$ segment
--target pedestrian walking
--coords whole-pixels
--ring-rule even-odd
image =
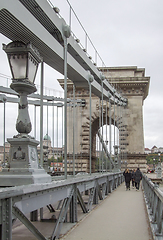
[[[129,189],[130,191],[130,184],[131,178],[131,174],[129,170],[130,169],[126,169],[123,174],[125,178],[126,190],[128,190]]]
[[[137,192],[139,190],[140,182],[142,178],[142,174],[139,168],[138,167],[135,173],[135,185]]]
[[[134,169],[131,174],[132,184],[133,189],[135,186],[135,175],[136,169]]]

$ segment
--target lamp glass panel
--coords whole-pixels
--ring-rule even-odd
[[[37,66],[36,62],[34,62],[30,57],[28,60],[28,79],[33,83],[34,83],[36,71],[37,70]]]
[[[15,79],[22,79],[26,78],[26,63],[27,59],[26,56],[13,56],[13,54],[10,58],[10,62],[12,70],[14,80]]]

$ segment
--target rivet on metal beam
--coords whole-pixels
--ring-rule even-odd
[[[93,76],[90,72],[89,70],[88,73],[88,77],[89,83],[92,83],[94,81],[94,77]]]
[[[112,93],[108,92],[108,98],[110,99],[112,95],[110,94]]]
[[[103,75],[101,71],[100,76],[101,80],[104,81],[106,79],[104,75]]]
[[[58,14],[60,11],[61,10],[57,7],[53,7],[53,10]]]

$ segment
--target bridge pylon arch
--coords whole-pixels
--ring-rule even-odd
[[[90,104],[89,91],[84,89],[80,87],[75,87],[75,99],[84,99],[86,105],[82,106],[75,104],[75,119],[74,123],[73,122],[73,111],[74,106],[72,102],[68,104],[67,113],[67,166],[68,172],[73,172],[73,150],[75,153],[75,172],[82,171],[89,172],[90,167],[89,163],[90,155],[89,157],[90,151],[90,141],[89,137],[90,123],[90,110],[89,108]],[[95,172],[95,163],[97,158],[96,147],[96,135],[99,129],[99,128],[103,126],[99,124],[102,113],[99,111],[102,111],[102,103],[101,99],[92,93],[91,100],[91,107],[92,105],[91,113],[92,111],[91,118],[91,123],[92,137],[91,144],[92,148],[91,150],[92,168],[92,172]],[[110,105],[109,102],[103,101],[103,125],[107,123],[109,126],[109,118],[111,118],[111,124],[114,125],[114,117],[115,119],[115,127],[119,127],[118,121],[121,117],[117,113],[117,107],[114,115],[114,105]],[[73,82],[68,79],[67,90],[67,97],[73,101]],[[73,125],[75,125],[75,136],[73,136]],[[73,148],[73,137],[75,138],[75,145],[74,149]],[[62,87],[64,87],[63,81],[59,80]],[[107,103],[107,108],[105,107]],[[105,119],[107,115],[107,120]]]

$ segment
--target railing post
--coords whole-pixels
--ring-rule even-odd
[[[74,184],[74,191],[70,204],[70,222],[73,223],[77,222],[77,186],[78,185]]]
[[[158,208],[157,223],[157,230],[156,234],[160,235],[161,234],[162,236],[162,231],[163,227],[162,226],[162,220],[163,216],[162,212],[163,204],[161,200],[159,198],[158,201]]]

